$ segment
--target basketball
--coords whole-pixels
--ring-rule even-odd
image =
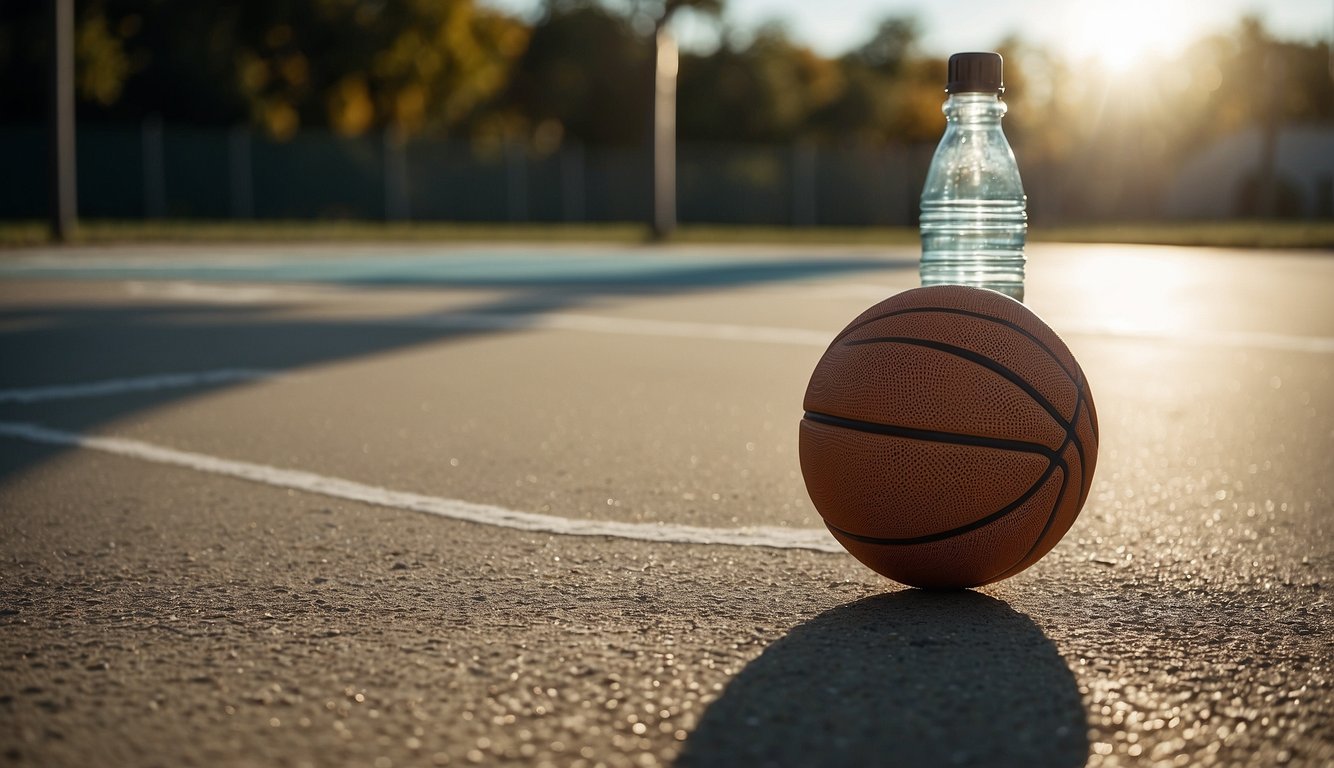
[[[1082,369],[1057,334],[1022,304],[997,292],[957,285],[939,285],[904,291],[868,309],[836,336],[816,366],[806,392],[799,439],[800,461],[808,493],[833,536],[858,560],[888,578],[911,586],[939,589],[976,587],[1015,575],[1048,553],[1070,528],[1088,496],[1097,456],[1098,430],[1093,398]]]

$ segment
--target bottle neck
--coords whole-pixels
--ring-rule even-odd
[[[998,94],[992,93],[965,92],[949,94],[942,108],[948,122],[953,123],[998,123],[1008,110],[1007,105],[1000,98]]]

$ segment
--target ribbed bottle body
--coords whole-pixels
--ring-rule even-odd
[[[1017,200],[972,200],[922,201],[920,228],[922,248],[920,273],[922,285],[963,284],[992,289],[1019,300],[1023,300],[1027,219],[1024,199]]]
[[[1024,290],[1025,245],[1027,228],[1026,199],[1013,153],[1000,127],[1007,106],[993,93],[953,93],[943,106],[948,125],[934,156],[921,197],[921,284],[963,284],[992,289],[1022,301]]]

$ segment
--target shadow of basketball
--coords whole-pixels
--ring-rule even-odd
[[[679,766],[956,766],[1084,766],[1088,752],[1087,727],[1077,683],[1053,644],[1031,620],[998,600],[975,592],[942,593],[908,590],[859,600],[831,610],[789,632],[744,669],[705,712],[681,754]]]

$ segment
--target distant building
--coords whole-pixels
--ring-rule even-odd
[[[1219,140],[1188,158],[1167,191],[1165,212],[1169,218],[1190,219],[1207,219],[1260,216],[1260,189],[1264,147],[1263,135],[1259,128],[1253,128]],[[1299,125],[1281,127],[1276,138],[1274,164],[1274,196],[1277,215],[1290,218],[1334,218],[1334,125]]]

